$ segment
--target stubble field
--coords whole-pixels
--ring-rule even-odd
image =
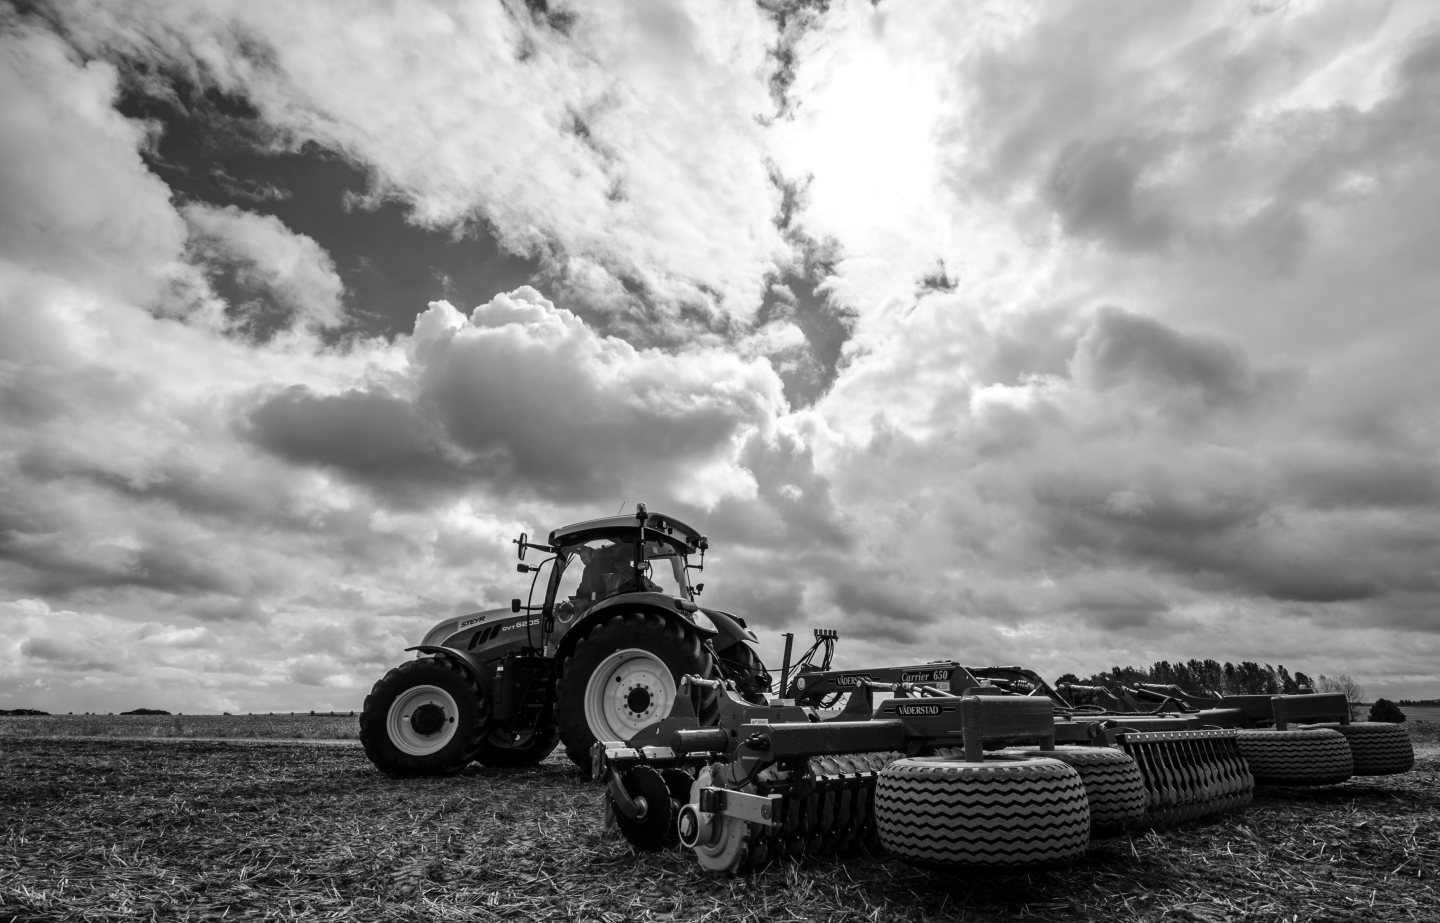
[[[879,858],[778,865],[748,880],[706,876],[686,853],[637,854],[617,835],[602,833],[601,792],[557,757],[532,770],[498,772],[476,766],[451,779],[394,781],[374,771],[356,744],[283,741],[0,736],[0,810],[5,816],[0,852],[0,921],[281,919],[288,920],[645,920],[886,921],[1027,919],[1065,921],[1435,920],[1440,854],[1440,736],[1435,725],[1415,723],[1418,769],[1406,776],[1364,779],[1320,790],[1264,789],[1247,813],[1093,844],[1084,860],[1066,869],[1029,875],[961,878],[925,872]]]

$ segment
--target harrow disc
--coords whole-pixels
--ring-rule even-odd
[[[628,818],[617,809],[613,810],[615,821],[625,839],[637,849],[644,851],[659,851],[674,832],[675,827],[670,790],[661,774],[648,766],[640,766],[625,773],[621,781],[627,792],[640,804],[643,800],[644,813],[637,819]]]
[[[1090,833],[1092,839],[1115,836],[1144,819],[1147,800],[1143,777],[1135,760],[1126,754],[1112,748],[1063,746],[1051,751],[1012,749],[1004,752],[1020,756],[1053,758],[1072,766],[1081,778],[1089,805],[1091,822]]]
[[[1121,745],[1125,753],[1134,759],[1143,778],[1147,797],[1147,819],[1158,824],[1178,823],[1213,814],[1241,810],[1250,803],[1255,781],[1237,744],[1234,730],[1127,732],[1121,735]]]
[[[1056,759],[998,756],[979,763],[936,757],[901,759],[882,771],[875,789],[874,814],[880,840],[889,853],[912,864],[939,869],[1025,869],[1068,862],[1083,854],[1089,839],[1090,815],[1083,783],[1075,769]]]
[[[1355,775],[1371,776],[1397,774],[1407,772],[1413,768],[1415,759],[1413,745],[1406,729],[1398,724],[1373,722],[1369,723],[1344,725],[1332,724],[1307,726],[1332,729],[1345,737],[1350,748]]]
[[[1257,783],[1292,786],[1339,784],[1345,781],[1355,772],[1350,747],[1343,735],[1333,728],[1308,728],[1294,730],[1248,729],[1237,731],[1238,745]]]

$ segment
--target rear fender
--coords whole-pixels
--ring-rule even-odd
[[[691,603],[661,594],[649,593],[624,594],[599,602],[588,610],[585,615],[570,628],[559,642],[556,652],[557,659],[563,662],[572,652],[579,640],[587,636],[593,628],[619,612],[635,611],[655,614],[668,621],[673,621],[698,634],[703,642],[715,639],[719,633],[698,623],[689,615],[689,609],[676,606],[693,607]]]
[[[758,637],[735,617],[723,611],[707,608],[701,609],[718,630],[712,642],[717,651],[723,651],[742,641],[758,643]]]

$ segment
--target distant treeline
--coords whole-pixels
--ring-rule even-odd
[[[1245,661],[1234,663],[1192,659],[1186,662],[1157,661],[1147,669],[1143,668],[1113,666],[1108,672],[1101,672],[1082,679],[1070,672],[1058,678],[1056,683],[1072,683],[1113,688],[1137,683],[1174,684],[1189,692],[1200,694],[1234,695],[1249,694],[1298,694],[1302,686],[1313,689],[1314,684],[1309,676],[1299,670],[1291,675],[1283,665],[1276,667]]]
[[[0,716],[45,716],[50,713],[44,711],[26,708],[18,708],[16,709],[0,709]]]
[[[1401,699],[1398,704],[1403,707],[1405,706],[1424,707],[1440,707],[1440,699],[1417,700]]]

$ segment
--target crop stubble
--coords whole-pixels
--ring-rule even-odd
[[[636,854],[618,836],[601,833],[600,791],[557,757],[532,770],[498,772],[475,767],[452,779],[396,781],[380,776],[352,743],[325,747],[303,742],[7,738],[0,742],[0,809],[6,814],[0,852],[0,920],[286,919],[291,920],[743,920],[790,921],[1009,919],[1088,921],[1157,920],[1436,920],[1435,875],[1439,873],[1440,755],[1433,730],[1417,725],[1420,763],[1409,776],[1352,781],[1330,790],[1265,790],[1246,814],[1094,844],[1084,861],[1064,870],[1021,876],[945,877],[876,858],[780,865],[750,879],[709,878],[684,853]]]

